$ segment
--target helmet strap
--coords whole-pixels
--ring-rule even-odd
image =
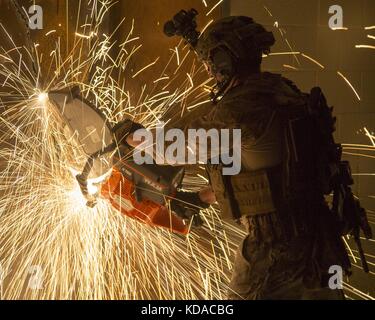
[[[220,101],[229,90],[233,87],[236,82],[237,78],[234,76],[232,76],[232,77],[225,80],[223,82],[219,83],[215,86],[211,92],[211,98],[213,103],[216,104]]]

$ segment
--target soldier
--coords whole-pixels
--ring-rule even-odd
[[[211,187],[201,191],[196,198],[196,202],[212,204],[217,201],[220,207],[223,219],[231,219],[240,222],[246,229],[248,234],[239,247],[228,292],[229,299],[344,299],[342,290],[328,289],[329,267],[335,265],[340,266],[344,272],[349,272],[350,264],[337,222],[325,200],[324,193],[317,182],[311,143],[311,132],[306,128],[294,137],[289,137],[292,114],[309,103],[309,95],[303,93],[289,80],[279,75],[261,71],[262,54],[268,54],[275,41],[273,35],[248,17],[240,16],[224,18],[214,23],[201,35],[196,31],[194,17],[197,12],[193,11],[182,11],[166,24],[165,33],[182,35],[191,45],[211,75],[217,82],[213,105],[209,113],[190,123],[188,128],[205,129],[241,129],[241,173],[233,176],[222,176],[222,165],[212,165],[208,163],[206,167]],[[295,152],[305,163],[300,174],[290,165]],[[290,150],[292,139],[300,140],[301,150]],[[130,134],[125,141],[132,146],[138,146]],[[298,143],[293,141],[294,148]]]

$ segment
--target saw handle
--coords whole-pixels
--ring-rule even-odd
[[[209,207],[210,205],[204,202],[200,199],[199,192],[192,192],[178,191],[175,197],[171,201],[171,209],[181,218],[185,220],[189,220],[193,219],[193,224],[195,227],[199,227],[203,226],[204,222],[200,216],[200,211]]]

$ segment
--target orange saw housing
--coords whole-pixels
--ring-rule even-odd
[[[184,235],[189,234],[189,226],[185,224],[183,220],[176,215],[163,205],[144,199],[140,202],[137,202],[135,198],[135,187],[134,183],[124,177],[121,172],[114,168],[110,177],[102,186],[101,190],[101,194],[105,199],[109,200],[113,207],[125,215],[149,225],[159,227],[165,228],[172,232]]]

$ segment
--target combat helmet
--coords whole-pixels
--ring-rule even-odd
[[[231,77],[236,74],[239,75],[243,73],[250,72],[259,67],[262,58],[262,54],[269,54],[271,46],[276,42],[272,32],[268,32],[259,24],[255,23],[252,18],[243,16],[234,16],[221,19],[209,26],[204,33],[200,35],[197,44],[194,49],[201,60],[209,63],[214,72],[219,72],[226,77]]]
[[[202,34],[196,30],[197,25],[195,20],[198,13],[194,8],[189,11],[182,10],[173,17],[173,19],[167,22],[164,27],[164,31],[166,35],[171,36],[175,35],[182,36],[191,46],[197,54],[199,58],[208,68],[212,74],[220,74],[222,79],[218,85],[220,91],[224,91],[229,82],[236,76],[245,76],[249,73],[259,70],[263,54],[268,54],[272,45],[276,42],[272,32],[267,31],[263,26],[255,22],[252,18],[244,16],[233,16],[220,19],[209,26]]]

